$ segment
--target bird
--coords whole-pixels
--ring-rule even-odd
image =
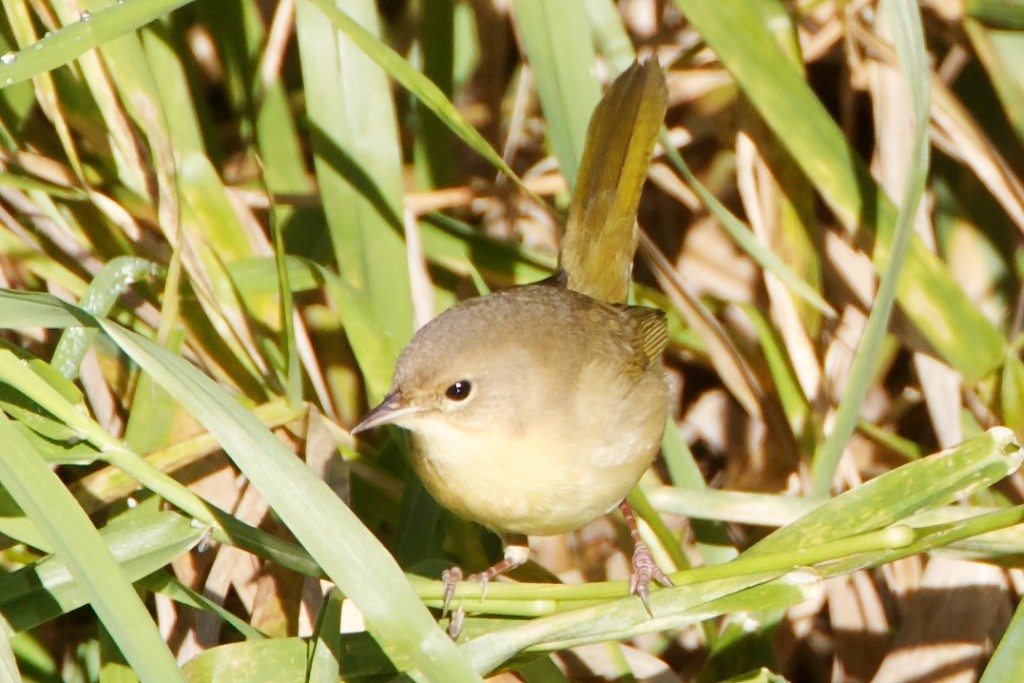
[[[352,430],[354,435],[389,423],[408,431],[412,465],[428,491],[444,508],[499,533],[506,540],[504,559],[472,577],[486,590],[487,581],[528,561],[528,536],[558,534],[576,530],[618,507],[623,513],[634,542],[630,587],[650,614],[647,589],[652,580],[671,586],[641,538],[626,497],[657,455],[668,415],[669,393],[661,357],[668,341],[666,318],[661,310],[626,303],[637,238],[636,213],[646,171],[666,108],[666,87],[662,68],[653,60],[632,65],[613,83],[592,116],[560,257],[560,269],[549,279],[461,301],[419,329],[398,358],[390,391]],[[463,572],[456,566],[445,572],[445,611]]]

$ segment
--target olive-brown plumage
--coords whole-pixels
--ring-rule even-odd
[[[545,535],[573,530],[608,512],[626,496],[656,455],[667,413],[667,389],[659,357],[666,341],[664,316],[653,309],[605,304],[557,285],[539,284],[520,287],[463,302],[421,328],[398,360],[391,395],[359,425],[363,429],[388,421],[410,430],[415,468],[430,492],[441,504],[465,518],[499,531],[528,535]]]

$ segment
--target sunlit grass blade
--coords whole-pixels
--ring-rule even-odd
[[[1017,25],[1013,30],[997,27],[990,27],[972,18],[965,18],[963,27],[973,49],[983,63],[1002,104],[1003,111],[1011,124],[1019,140],[1024,144],[1024,81],[1020,72],[1015,67],[1024,56],[1024,37],[1021,32],[1024,28],[1024,10],[1021,6],[1003,2],[971,2],[972,9],[979,10],[983,7],[1005,7],[1008,13],[1014,13]]]
[[[587,124],[601,94],[593,76],[594,48],[590,32],[586,30],[587,16],[583,0],[562,0],[558,3],[541,0],[519,0],[514,3],[515,17],[521,33],[547,123],[549,140],[560,169],[570,188],[575,186],[584,152]],[[585,30],[565,30],[571,26],[578,26]]]
[[[252,416],[205,375],[153,343],[110,322],[99,321],[104,330],[153,379],[201,422],[216,438],[244,475],[254,484],[307,551],[317,560],[327,575],[360,607],[372,632],[400,669],[417,669],[427,676],[457,675],[463,680],[476,680],[476,676],[420,602],[390,555],[323,481],[319,479]]]
[[[737,245],[765,270],[779,278],[793,294],[801,298],[822,313],[829,317],[834,317],[835,313],[832,308],[815,289],[802,279],[786,264],[767,247],[757,240],[749,228],[736,218],[693,174],[677,151],[668,144],[667,135],[662,135],[662,141],[666,155],[686,181],[691,186],[701,199],[710,213],[715,216],[721,226],[736,241]]]
[[[141,509],[123,514],[99,531],[112,555],[130,581],[136,581],[167,565],[200,543],[206,532],[202,525],[194,525],[186,518],[174,512],[154,512]],[[20,630],[29,629],[86,604],[88,600],[88,593],[75,578],[59,556],[50,556],[6,575],[0,579],[0,609],[13,626]]]
[[[327,0],[306,0],[318,7],[330,21],[369,57],[373,60],[393,78],[412,93],[458,136],[479,154],[514,181],[520,183],[518,177],[476,130],[471,126],[445,96],[443,92],[427,78],[418,72],[406,61],[372,35],[353,21],[349,15],[352,11],[347,8],[347,13],[338,9]]]
[[[785,526],[820,506],[820,501],[790,496],[710,489],[698,490],[689,489],[685,490],[669,485],[644,489],[652,505],[661,512],[686,516],[692,518],[764,526]]]
[[[672,622],[678,624],[695,624],[721,615],[739,612],[780,610],[796,605],[807,598],[814,583],[814,577],[796,575],[767,582],[755,582],[752,586],[731,592],[724,590],[722,596],[683,609],[671,618]],[[555,640],[543,643],[538,649],[559,650],[574,646],[598,641],[602,636],[583,635],[562,640]],[[614,634],[616,639],[640,635],[648,631],[649,625],[640,624],[623,632]]]
[[[5,457],[0,460],[0,481],[20,506],[52,543],[57,555],[69,568],[84,596],[117,643],[124,655],[142,679],[169,681],[182,680],[176,664],[145,607],[117,562],[111,555],[98,532],[64,486],[7,417],[0,413],[0,436],[7,445]],[[0,355],[0,373],[6,381],[36,381],[16,369],[18,362],[9,354]]]
[[[21,681],[18,664],[15,654],[8,637],[10,630],[10,626],[2,616],[0,616],[0,680],[13,683]]]
[[[906,525],[889,528],[896,529],[909,530],[911,536],[908,542],[899,547],[880,549],[857,556],[851,556],[823,566],[820,571],[822,577],[839,576],[897,561],[908,557],[942,549],[975,537],[998,532],[1024,523],[1024,507],[1018,506],[993,512],[983,513],[950,523],[931,526],[913,526],[917,521],[911,518]]]
[[[95,315],[104,316],[110,311],[117,299],[133,282],[156,274],[158,269],[157,265],[142,259],[126,257],[120,257],[108,262],[90,284],[80,304],[83,309]],[[51,362],[63,376],[73,379],[77,376],[80,364],[95,337],[96,330],[92,328],[78,327],[70,327],[63,334],[52,357]]]
[[[72,305],[62,302],[47,294],[6,290],[0,290],[0,328],[16,328],[24,326],[32,326],[60,328],[78,324],[91,324],[92,318]]]
[[[1024,603],[1019,603],[1011,620],[994,651],[980,678],[978,683],[1000,683],[1006,681],[1019,680],[1024,679],[1024,659],[1021,655],[1024,650]]]
[[[1011,431],[1004,427],[997,427],[952,449],[906,464],[836,498],[829,505],[817,508],[791,525],[777,531],[746,551],[745,556],[822,542],[887,526],[926,509],[936,507],[995,483],[1016,470],[1024,458],[1024,452]]]
[[[79,21],[71,24],[16,53],[11,53],[0,62],[0,87],[5,87],[35,75],[64,65],[88,50],[99,46],[145,25],[192,0],[133,0],[129,2],[120,2],[93,13],[84,13]]]
[[[812,465],[812,496],[821,497],[828,495],[839,460],[859,418],[861,406],[871,381],[872,370],[877,362],[897,294],[898,283],[903,274],[903,264],[914,235],[913,222],[924,191],[929,162],[929,80],[918,76],[929,71],[920,16],[916,6],[902,0],[883,0],[881,7],[893,34],[911,105],[912,139],[904,191],[888,255],[860,346],[857,350],[847,387],[841,399],[831,431],[815,455]]]
[[[861,158],[849,147],[840,130],[765,28],[760,14],[748,0],[723,0],[713,3],[690,0],[675,0],[676,5],[694,25],[741,86],[748,98],[838,218],[850,231],[863,227],[876,229],[875,260],[880,269],[889,257],[897,213],[887,197],[872,180]],[[897,290],[898,302],[939,353],[971,383],[996,369],[1001,361],[1004,343],[999,331],[973,305],[937,259],[916,239],[912,239]],[[744,34],[744,41],[736,41],[737,30]]]
[[[204,595],[198,593],[185,586],[165,570],[155,572],[145,577],[136,583],[138,587],[150,591],[163,593],[180,604],[199,610],[211,612],[248,640],[263,640],[268,639],[266,635],[213,600]]]
[[[396,346],[404,343],[412,333],[412,315],[409,280],[403,239],[401,157],[394,105],[386,74],[356,42],[335,28],[345,21],[356,23],[347,16],[339,22],[340,11],[330,2],[303,0],[298,3],[296,19],[317,177],[335,256],[342,279],[365,297],[378,337],[396,340]],[[378,45],[373,35],[379,22],[372,2],[347,3],[346,9],[370,29],[351,30]]]
[[[284,681],[306,681],[306,662],[308,655],[308,644],[303,638],[291,637],[226,644],[202,653],[188,662],[183,669],[191,683],[216,683],[223,680],[230,680],[236,683],[258,683],[269,680]]]
[[[338,681],[340,670],[339,664],[342,660],[341,643],[341,613],[344,598],[338,591],[333,590],[328,593],[318,616],[317,627],[312,639],[312,651],[309,658],[309,681]]]
[[[547,643],[555,644],[593,642],[614,638],[624,638],[643,633],[695,623],[722,613],[714,607],[714,601],[774,580],[785,572],[777,571],[718,580],[651,593],[650,600],[654,618],[648,616],[638,598],[634,596],[590,606],[523,623],[475,638],[460,648],[479,670],[492,670],[518,651]],[[798,586],[781,587],[788,605],[798,602],[806,596]]]
[[[616,10],[615,6],[602,0],[584,0],[585,7],[592,29],[594,42],[601,55],[611,63],[615,72],[620,73],[626,69],[635,59],[635,51],[628,34],[623,25],[621,16]]]

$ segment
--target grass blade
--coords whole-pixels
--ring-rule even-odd
[[[831,432],[815,455],[812,465],[811,496],[822,497],[828,495],[838,463],[847,442],[855,429],[887,329],[904,263],[913,235],[913,221],[923,194],[929,162],[928,126],[929,118],[929,80],[920,76],[928,71],[921,18],[915,6],[903,0],[884,0],[882,6],[894,36],[901,68],[910,94],[913,137],[904,192],[888,256],[860,347],[857,351],[846,390],[841,400]]]
[[[6,87],[41,73],[61,67],[87,51],[144,26],[173,10],[191,2],[191,0],[132,0],[132,2],[120,2],[93,13],[84,13],[79,21],[72,23],[18,52],[7,54],[0,62],[0,87]]]
[[[57,554],[66,564],[93,608],[141,679],[148,681],[164,681],[183,680],[176,664],[145,607],[86,515],[59,480],[6,415],[0,414],[0,437],[7,446],[4,458],[0,459],[0,481],[26,513],[51,542]],[[39,381],[7,351],[0,355],[0,373],[6,382]]]
[[[888,258],[897,221],[894,207],[870,176],[867,169],[824,108],[765,27],[759,12],[750,0],[723,0],[713,3],[696,0],[674,0],[727,67],[753,105],[839,219],[851,232],[861,227],[876,229],[875,266],[881,270]],[[897,299],[910,318],[940,354],[971,383],[994,371],[1001,362],[1005,342],[998,331],[971,302],[935,257],[918,239],[911,239],[903,273],[897,284]],[[744,40],[736,41],[737,32],[742,32]]]
[[[583,0],[562,0],[555,2],[540,0],[517,0],[514,5],[516,19],[534,75],[548,127],[548,138],[560,169],[570,188],[575,186],[585,146],[587,124],[601,94],[593,75],[594,49]],[[583,30],[565,30],[570,26],[581,26]]]
[[[389,554],[324,482],[320,480],[254,417],[213,382],[182,360],[149,341],[108,321],[99,321],[104,330],[146,372],[210,431],[241,470],[264,496],[274,510],[344,594],[360,607],[371,631],[400,670],[416,669],[429,679],[440,680],[450,675],[466,681],[479,679],[426,610]]]

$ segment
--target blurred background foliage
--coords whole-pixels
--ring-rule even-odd
[[[0,320],[6,330],[0,353],[0,568],[1,661],[10,680],[171,680],[180,665],[191,680],[355,680],[389,678],[400,670],[440,681],[493,673],[506,680],[646,679],[669,680],[1022,680],[1024,624],[1012,617],[1024,584],[1020,452],[1011,434],[1024,435],[1022,240],[1024,221],[1024,4],[1020,0],[795,2],[715,0],[4,0],[0,20],[0,262]],[[634,298],[669,313],[673,411],[661,458],[633,498],[662,563],[682,586],[652,595],[656,620],[623,594],[630,544],[620,519],[605,519],[566,537],[539,539],[517,585],[494,584],[482,605],[471,585],[458,594],[471,615],[457,647],[435,626],[439,570],[453,562],[477,571],[501,553],[496,537],[439,509],[411,474],[399,431],[356,443],[345,430],[387,390],[394,359],[416,327],[460,298],[550,275],[590,113],[606,84],[638,55],[666,66],[670,108],[641,206]]]

